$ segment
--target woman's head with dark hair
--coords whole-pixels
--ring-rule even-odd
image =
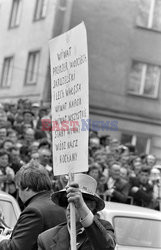
[[[17,172],[15,180],[16,180],[16,183],[19,189],[23,190],[27,189],[37,193],[44,191],[50,191],[51,189],[51,182],[48,173],[44,167],[37,162],[33,161],[32,161],[25,165]]]
[[[38,149],[42,148],[49,149],[50,151],[51,147],[51,142],[46,138],[42,138],[40,141],[38,148]]]

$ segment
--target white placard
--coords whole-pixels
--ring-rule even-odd
[[[89,102],[88,79],[88,62],[87,39],[86,29],[84,23],[82,23],[63,34],[49,41],[50,54],[51,76],[52,113],[52,124],[53,158],[53,167],[54,175],[60,175],[67,174],[70,172],[74,173],[88,171],[88,129],[81,125],[86,124],[89,117]]]

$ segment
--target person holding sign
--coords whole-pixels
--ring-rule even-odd
[[[72,234],[70,227],[70,208],[69,204],[70,202],[74,203],[76,212],[76,227],[77,249],[82,250],[88,249],[91,250],[113,250],[115,247],[115,240],[114,231],[111,224],[107,221],[101,220],[97,212],[103,209],[105,205],[103,200],[95,193],[96,191],[97,183],[92,177],[85,174],[75,174],[74,177],[74,182],[73,182],[66,186],[66,188],[52,194],[51,198],[53,202],[62,207],[66,207],[66,214],[67,222],[59,225],[42,233],[38,237],[38,250],[46,250],[50,249],[55,250],[70,250],[70,234]]]

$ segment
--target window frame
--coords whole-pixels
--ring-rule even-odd
[[[121,136],[120,140],[122,143],[122,135],[128,135],[132,137],[131,140],[131,142],[130,143],[134,146],[138,145],[137,144],[137,137],[145,137],[143,138],[147,139],[147,141],[145,147],[145,153],[148,154],[150,153],[152,138],[151,136],[144,134],[133,132],[125,131],[121,131]]]
[[[9,29],[13,29],[19,27],[20,25],[20,21],[22,13],[22,0],[12,0],[12,5],[10,13],[9,28]],[[16,12],[16,14],[14,18],[14,22],[13,20],[13,16],[14,10],[14,7],[15,9],[14,4],[16,4],[16,2],[18,3],[18,7],[17,7]]]
[[[42,20],[46,18],[47,10],[48,0],[36,0],[34,14],[33,21],[36,22]],[[37,11],[40,10],[39,12]],[[40,14],[41,12],[41,16]],[[40,2],[42,3],[39,3]]]
[[[115,221],[116,223],[115,219],[120,218],[128,219],[133,220],[139,220],[146,221],[159,222],[157,223],[161,222],[161,220],[154,218],[143,217],[141,216],[142,217],[137,217],[137,215],[132,216],[128,215],[127,216],[125,215],[115,215],[112,219],[113,224],[112,222],[113,226],[114,224],[114,228],[116,235],[116,241],[117,241],[118,241],[116,225]],[[123,244],[122,242],[122,244],[119,242],[117,242],[119,244],[117,245],[124,246],[133,247],[140,248],[144,247],[144,248],[146,247],[148,249],[148,246],[146,246],[144,245],[139,246],[135,244],[136,245],[132,244]],[[152,248],[155,246],[149,246],[150,247],[152,247]],[[158,249],[160,248],[155,248]]]
[[[137,16],[136,23],[137,27],[144,29],[145,29],[157,32],[161,32],[161,28],[159,29],[153,27],[154,14],[156,2],[158,0],[151,0],[150,8],[149,9],[148,16],[147,25],[145,26],[146,25],[139,24],[138,19],[139,15]],[[140,6],[139,7],[139,12],[140,10]],[[140,2],[138,3],[140,4]]]
[[[8,56],[4,58],[3,63],[3,64],[0,81],[0,89],[6,89],[11,87],[13,74],[14,62],[14,55],[10,55],[12,56]],[[9,80],[8,79],[7,82],[9,81],[9,86],[7,83],[7,85],[5,84],[4,86],[3,82],[4,84],[4,76],[6,79],[5,73],[6,75],[5,71],[7,70],[8,71],[7,74],[7,78],[9,78]],[[7,60],[10,60],[11,65],[9,65],[9,68],[8,66],[6,70],[5,66],[7,62]],[[5,82],[6,84],[6,80]]]
[[[25,86],[29,86],[36,85],[38,80],[39,72],[39,68],[40,62],[41,50],[39,49],[35,49],[37,50],[33,50],[28,52],[27,61],[25,73],[25,79],[24,84]],[[28,76],[29,72],[28,70],[31,66],[29,65],[30,61],[30,56],[34,54],[38,54],[37,64],[35,72],[32,73],[35,74],[35,80],[33,81],[28,81]]]
[[[159,63],[151,62],[139,59],[132,59],[131,64],[129,70],[128,84],[127,89],[127,93],[128,95],[132,95],[143,98],[154,99],[158,99],[159,93],[159,89],[161,82],[161,65]],[[144,94],[144,90],[146,85],[146,75],[148,67],[148,65],[151,66],[158,67],[160,70],[159,77],[159,81],[158,79],[157,85],[154,90],[154,95],[152,95]],[[141,77],[141,81],[139,87],[139,92],[137,93],[130,90],[129,89],[131,78],[132,67],[133,63],[138,63],[143,65],[144,67],[143,69],[142,67]]]

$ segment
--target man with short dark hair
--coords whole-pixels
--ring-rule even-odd
[[[51,201],[50,197],[51,185],[50,179],[46,170],[38,162],[31,161],[30,163],[24,166],[17,172],[16,177],[16,183],[19,191],[19,195],[25,206],[12,232],[10,239],[1,241],[0,244],[0,250],[37,250],[37,238],[39,234],[48,229],[55,226],[61,222],[65,221],[65,216],[64,209],[59,207]]]
[[[144,207],[152,208],[153,206],[153,188],[152,184],[149,183],[149,179],[150,175],[149,168],[145,167],[146,168],[142,168],[139,175],[136,177],[130,178],[130,196],[134,197],[133,198],[133,204],[136,205]]]

